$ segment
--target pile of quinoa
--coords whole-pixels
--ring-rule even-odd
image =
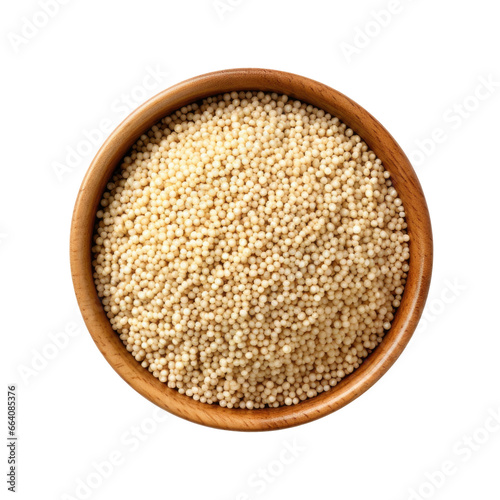
[[[295,404],[328,390],[361,365],[363,359],[380,343],[399,306],[407,276],[409,253],[404,207],[382,163],[360,137],[335,117],[303,102],[273,93],[232,92],[188,105],[162,120],[136,142],[107,186],[98,212],[93,251],[94,281],[108,318],[129,352],[161,382],[198,401],[230,408],[261,408]]]

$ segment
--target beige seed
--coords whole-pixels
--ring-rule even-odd
[[[200,402],[247,409],[291,405],[329,390],[348,374],[355,370],[388,330],[402,298],[408,270],[409,248],[403,204],[380,160],[357,135],[335,117],[302,102],[272,93],[234,92],[189,105],[162,120],[138,140],[109,184],[102,200],[94,239],[93,260],[95,286],[112,326],[134,358],[161,381]]]

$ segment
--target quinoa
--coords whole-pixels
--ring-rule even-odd
[[[409,248],[403,204],[381,162],[362,139],[337,118],[306,103],[273,93],[231,92],[185,106],[164,119],[139,138],[110,181],[98,209],[93,251],[94,284],[112,326],[132,356],[162,382],[197,401],[224,407],[251,409],[295,404],[329,390],[360,366],[364,358],[380,343],[400,303],[408,271]]]

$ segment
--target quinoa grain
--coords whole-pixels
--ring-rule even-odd
[[[259,92],[232,92],[183,107],[142,135],[108,184],[99,208],[93,250],[94,281],[110,323],[134,358],[166,385],[202,403],[249,409],[295,404],[329,390],[360,366],[363,359],[380,343],[399,306],[407,278],[409,251],[404,208],[385,168],[363,140],[337,118],[305,103],[281,95]]]

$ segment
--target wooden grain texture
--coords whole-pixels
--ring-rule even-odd
[[[342,94],[327,86],[302,76],[267,69],[235,69],[206,74],[180,83],[156,95],[127,117],[114,131],[99,150],[85,176],[75,205],[71,227],[70,248],[71,269],[76,296],[85,322],[97,346],[110,364],[125,381],[146,398],[163,409],[193,422],[218,428],[245,431],[256,431],[286,428],[317,419],[335,411],[352,401],[368,389],[390,368],[407,344],[415,329],[422,312],[430,284],[433,251],[431,225],[425,198],[415,172],[403,151],[384,127],[364,109]],[[138,363],[126,349],[110,325],[97,294],[92,277],[91,258],[91,246],[96,211],[107,182],[125,154],[139,136],[161,119],[182,106],[209,96],[234,90],[251,90],[272,91],[285,94],[316,106],[338,117],[362,137],[381,160],[391,174],[393,182],[404,204],[410,237],[410,268],[402,300],[391,327],[381,343],[355,371],[330,390],[296,405],[274,408],[254,410],[231,409],[200,403],[169,388]]]

